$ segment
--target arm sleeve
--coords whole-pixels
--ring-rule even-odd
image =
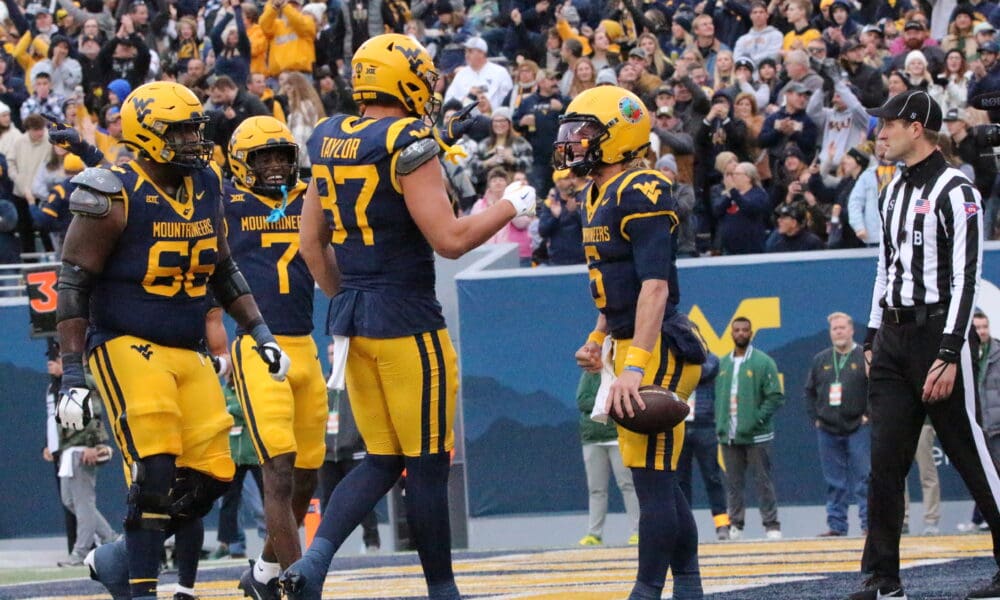
[[[234,9],[235,15],[235,20],[238,36],[238,48],[240,52],[249,62],[251,53],[251,45],[245,26],[242,15],[242,10],[240,6],[236,6]]]
[[[657,128],[653,131],[660,139],[662,143],[670,148],[672,153],[676,155],[685,155],[694,153],[694,144],[691,135],[685,132],[672,132]]]
[[[866,203],[866,195],[869,189],[868,182],[868,176],[873,171],[865,170],[859,177],[855,183],[850,193],[848,200],[848,224],[856,231],[860,229],[867,231],[867,227],[865,226],[864,211]]]
[[[651,172],[635,177],[621,193],[619,204],[622,213],[621,224],[621,232],[624,238],[630,242],[635,261],[636,273],[640,281],[651,279],[667,280],[669,276],[669,269],[673,256],[673,232],[679,221],[676,210],[676,204],[672,197],[667,180]]]
[[[794,139],[800,148],[808,154],[816,150],[818,138],[818,130],[814,122],[807,117],[801,122],[803,126],[801,131],[793,133],[790,138]]]
[[[806,109],[806,113],[809,118],[816,123],[818,127],[822,127],[825,121],[825,115],[823,103],[825,99],[825,94],[817,92],[810,95],[810,97]]]
[[[688,88],[692,95],[692,106],[695,113],[701,116],[706,115],[712,107],[709,99],[702,88],[693,82],[691,78],[686,76],[681,80],[683,85]]]
[[[589,416],[593,408],[600,382],[600,374],[583,372],[579,382],[576,395],[577,405],[580,411],[585,415]]]
[[[770,148],[778,145],[783,137],[774,127],[777,113],[768,116],[765,120],[760,134],[758,138],[758,142],[761,147]]]
[[[763,401],[758,414],[762,423],[772,419],[775,413],[784,403],[785,398],[781,385],[776,366],[773,360],[768,357],[763,379],[762,384]]]
[[[814,423],[818,415],[816,406],[817,396],[817,384],[815,380],[816,364],[815,358],[807,376],[807,380],[804,387],[804,401],[807,413],[810,423]]]
[[[302,12],[298,12],[286,5],[283,14],[286,18],[289,25],[300,38],[311,39],[315,39],[316,35],[316,21],[310,16]]]
[[[551,211],[547,205],[545,205],[540,212],[539,217],[538,232],[540,236],[547,238],[551,236],[555,232],[558,221],[553,215]],[[560,200],[551,200],[551,202],[557,202]]]
[[[343,55],[345,62],[349,62],[349,57],[353,56],[353,28],[351,22],[351,15],[346,1],[341,8],[343,17],[342,21],[343,25],[342,29],[344,34],[343,41]]]
[[[23,34],[30,31],[30,25],[27,19],[25,18],[21,8],[17,4],[14,0],[4,0],[10,17],[16,28],[19,33]]]
[[[223,30],[232,18],[232,14],[225,13],[220,16],[222,17],[216,19],[216,22],[209,34],[213,48],[216,52],[220,52],[224,46],[221,35]]]
[[[869,115],[859,99],[843,81],[840,81],[835,84],[835,90],[841,97],[850,112],[854,126],[864,131],[867,131],[869,120]]]
[[[978,191],[972,185],[964,184],[954,188],[939,206],[947,230],[950,226],[952,233],[951,264],[952,278],[950,284],[951,296],[941,347],[958,352],[965,342],[970,325],[981,274],[983,234],[982,230],[983,214]]]
[[[267,1],[258,21],[261,29],[267,38],[269,39],[273,37],[275,33],[275,24],[277,16],[277,12],[271,3]]]
[[[883,298],[884,298],[887,286],[887,268],[889,248],[888,249],[886,236],[882,235],[880,243],[876,272],[876,276],[873,291],[868,327],[870,329],[878,329],[881,324],[883,310],[880,303]],[[893,185],[891,184],[880,193],[878,205],[881,208],[886,191]]]

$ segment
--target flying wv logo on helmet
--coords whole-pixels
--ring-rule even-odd
[[[151,97],[143,98],[133,96],[132,103],[136,110],[139,122],[145,121],[146,117],[150,115],[152,111],[149,106],[155,99]]]
[[[409,63],[411,71],[419,75],[422,62],[421,54],[425,50],[419,46],[408,48],[401,44],[397,43],[393,45],[393,50],[397,50],[402,53]]]

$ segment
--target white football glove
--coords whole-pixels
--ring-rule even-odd
[[[61,393],[57,407],[56,420],[62,428],[74,431],[82,431],[94,416],[91,407],[91,391],[86,388],[72,387]]]
[[[533,187],[522,182],[513,182],[505,188],[502,199],[511,203],[517,212],[516,216],[534,216],[536,209],[536,193]]]
[[[255,348],[263,360],[267,364],[270,375],[275,381],[282,382],[284,381],[289,370],[291,362],[289,356],[280,348],[276,342],[269,342]]]

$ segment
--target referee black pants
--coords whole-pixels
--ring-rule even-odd
[[[869,529],[861,565],[863,573],[899,579],[899,547],[904,515],[904,481],[912,463],[925,415],[929,416],[943,448],[982,510],[993,537],[994,558],[1000,566],[1000,479],[987,447],[979,421],[971,354],[968,342],[962,347],[954,388],[950,398],[931,404],[922,402],[922,389],[929,369],[937,356],[946,316],[929,317],[925,323],[883,323],[874,340],[869,389],[871,420],[871,481],[869,491]]]

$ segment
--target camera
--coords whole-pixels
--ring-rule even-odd
[[[974,126],[971,132],[976,146],[981,149],[988,150],[1000,145],[1000,124],[992,123]]]

